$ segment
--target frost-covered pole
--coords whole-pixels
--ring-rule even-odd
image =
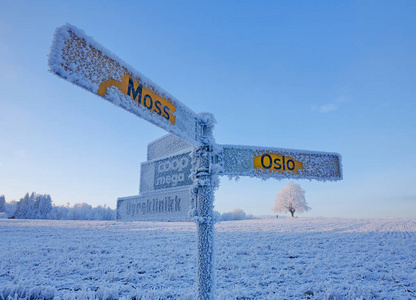
[[[214,298],[214,246],[213,248],[214,238],[213,202],[214,196],[215,180],[211,171],[211,162],[212,150],[214,146],[214,141],[212,131],[215,122],[211,114],[201,114],[203,120],[200,124],[199,137],[202,146],[196,149],[195,154],[195,162],[196,166],[195,171],[194,187],[196,192],[196,214],[195,219],[197,226],[197,299],[202,300],[210,300]]]

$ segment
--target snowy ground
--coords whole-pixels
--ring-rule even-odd
[[[405,220],[391,219],[288,219],[253,220],[225,222],[216,225],[217,262],[216,267],[216,294],[218,299],[416,299],[416,219]],[[0,298],[53,299],[132,299],[194,299],[196,238],[195,225],[191,223],[176,223],[79,221],[0,220]]]

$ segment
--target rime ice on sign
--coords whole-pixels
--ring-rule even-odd
[[[191,173],[191,157],[192,145],[181,138],[172,134],[168,134],[148,144],[148,151],[147,153],[148,161],[141,163],[140,190],[140,193],[146,193],[162,189],[183,187],[192,185],[192,181],[189,177]]]
[[[219,175],[259,177],[263,179],[274,178],[281,179],[285,178],[304,179],[312,179],[320,181],[334,181],[342,179],[341,155],[335,153],[299,150],[280,148],[245,146],[222,145],[222,154],[223,172]]]
[[[141,163],[140,193],[144,193],[162,189],[174,188],[192,185],[192,181],[189,176],[191,173],[191,153],[189,150],[163,159],[155,160]]]
[[[189,220],[188,213],[190,205],[190,198],[189,189],[187,186],[186,188],[170,190],[168,189],[156,192],[146,195],[141,195],[126,197],[121,197],[117,199],[117,220],[130,221],[184,221]]]
[[[141,163],[140,190],[140,195],[119,198],[117,203],[117,219],[128,221],[185,221],[190,220],[188,213],[191,202],[191,197],[189,191],[189,186],[193,183],[189,176],[191,172],[191,155],[192,145],[184,140],[171,134],[168,134],[148,144],[148,161]]]
[[[192,150],[192,144],[181,138],[173,134],[168,134],[148,144],[147,155],[147,160],[149,161],[175,154],[184,150]]]

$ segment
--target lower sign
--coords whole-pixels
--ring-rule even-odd
[[[286,178],[303,179],[314,179],[320,181],[334,181],[342,179],[341,156],[336,153],[320,152],[297,150],[274,148],[265,148],[245,146],[233,146],[227,145],[222,147],[222,153],[223,171],[220,175],[259,177],[264,179],[269,178],[273,178],[282,179]]]
[[[189,188],[185,188],[172,190],[164,190],[161,192],[156,192],[145,195],[125,197],[118,198],[117,203],[117,220],[126,221],[185,221],[189,220],[188,213],[191,204]]]

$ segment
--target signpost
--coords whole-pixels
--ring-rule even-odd
[[[74,26],[68,24],[56,29],[49,57],[50,71],[61,77],[154,124],[173,134],[159,139],[148,145],[148,161],[142,163],[140,191],[142,195],[118,198],[116,218],[134,220],[154,220],[158,218],[177,220],[181,219],[190,203],[191,195],[195,200],[196,212],[193,219],[197,225],[197,299],[212,299],[214,294],[213,195],[217,182],[216,175],[243,176],[280,179],[284,178],[311,179],[322,181],[342,180],[341,158],[340,154],[278,148],[269,148],[246,146],[216,145],[213,138],[213,116],[209,114],[196,114],[179,101],[103,47],[82,31]]]

